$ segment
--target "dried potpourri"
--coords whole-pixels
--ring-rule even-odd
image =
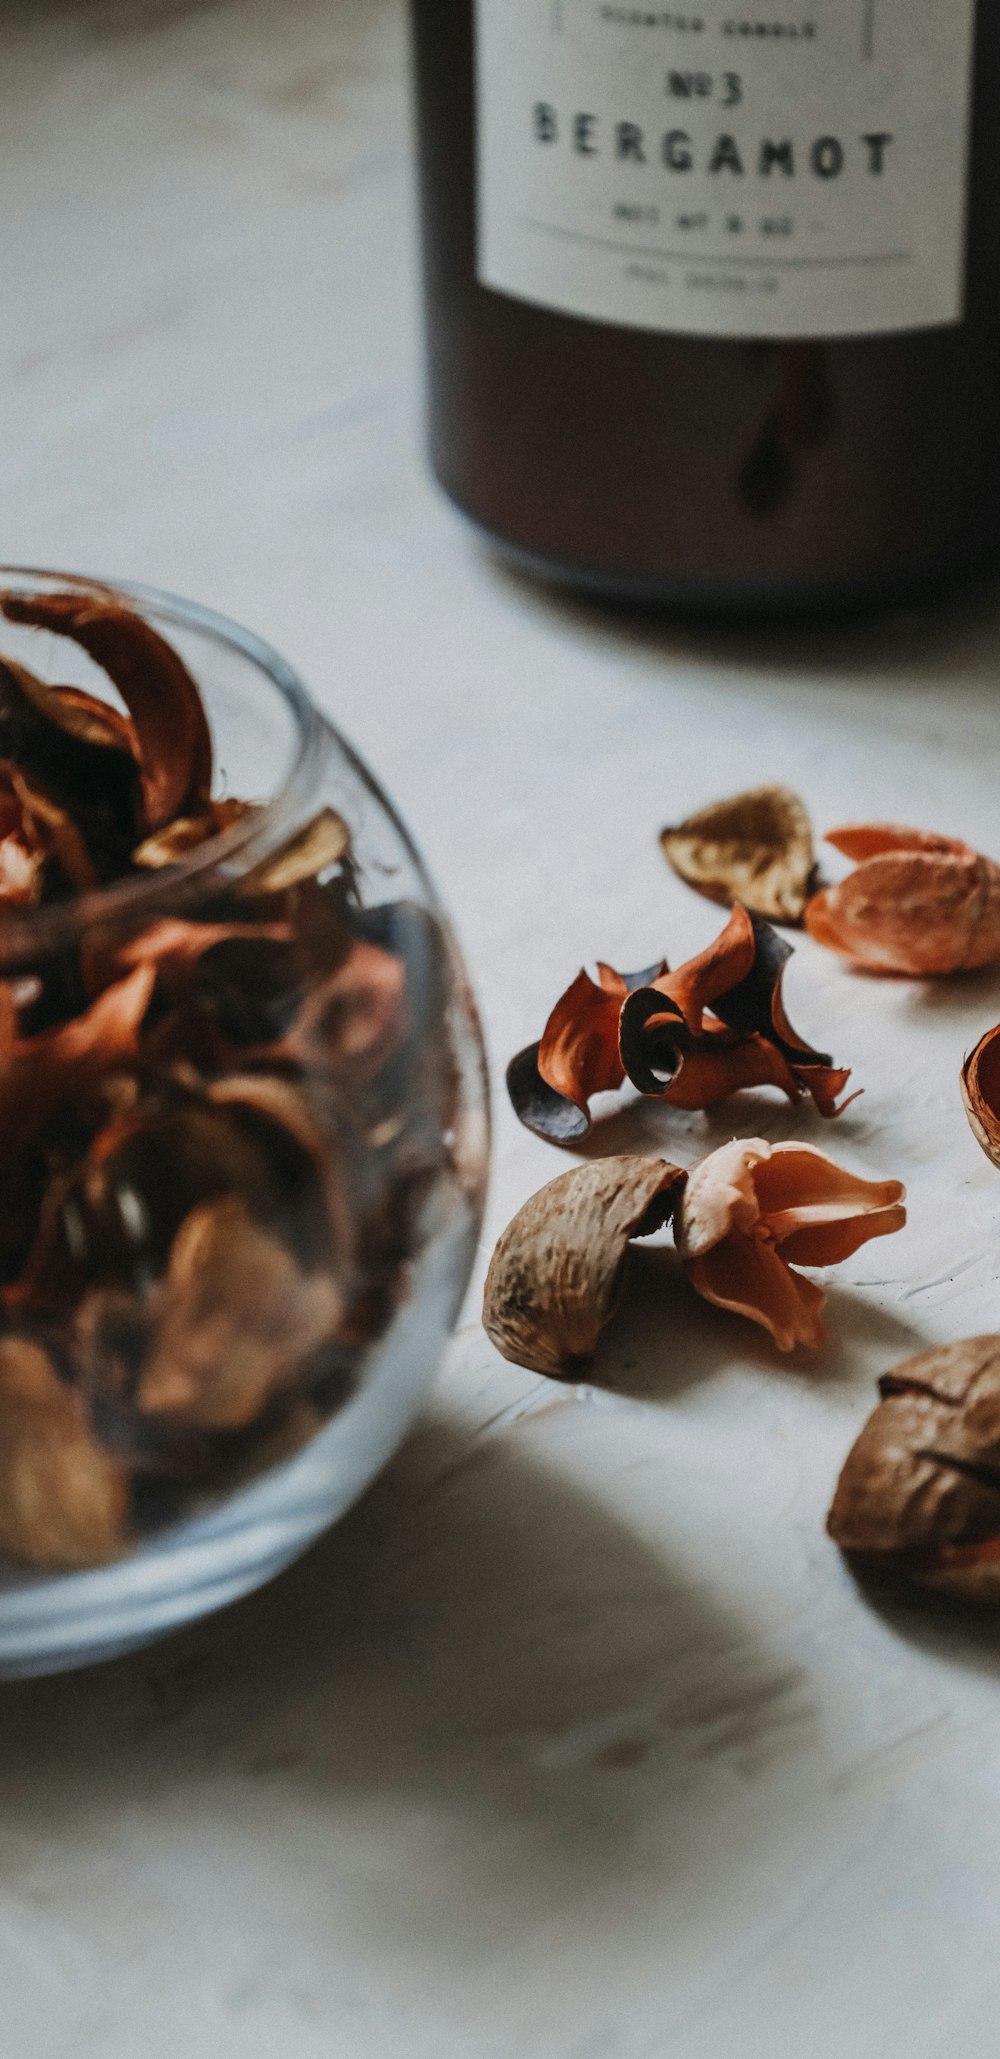
[[[1000,1026],[996,1026],[981,1039],[965,1062],[961,1075],[962,1095],[971,1128],[982,1149],[996,1167],[1000,1170]]]
[[[710,900],[731,906],[736,903],[773,922],[799,923],[815,886],[816,868],[812,826],[803,801],[786,787],[775,785],[753,789],[709,806],[661,833],[661,846],[670,865],[684,881]]]
[[[782,975],[793,948],[765,921],[737,905],[726,928],[708,949],[671,973],[664,960],[637,974],[622,974],[600,963],[596,982],[583,970],[553,1009],[540,1042],[521,1051],[508,1066],[507,1085],[515,1112],[527,1127],[553,1143],[573,1144],[590,1129],[589,1101],[596,1093],[620,1089],[627,1077],[638,1090],[684,1110],[707,1109],[743,1088],[768,1085],[780,1088],[794,1104],[808,1093],[825,1118],[842,1112],[849,1071],[834,1066],[832,1057],[801,1042],[786,1017],[781,992]]]
[[[978,969],[1000,961],[1000,866],[960,840],[890,824],[850,825],[827,833],[826,840],[857,864],[847,879],[818,893],[807,906],[805,922],[811,936],[861,970],[907,976],[941,976]]]
[[[905,1189],[896,1181],[865,1181],[806,1144],[735,1141],[711,1154],[689,1173],[658,1158],[623,1156],[596,1161],[556,1178],[527,1202],[498,1240],[486,1280],[483,1321],[491,1340],[506,1358],[554,1378],[579,1378],[622,1294],[629,1243],[670,1224],[689,1281],[702,1297],[767,1329],[781,1351],[823,1345],[823,1291],[794,1268],[839,1264],[872,1239],[903,1228]]]
[[[933,1348],[886,1374],[879,1383],[882,1399],[856,1441],[843,1468],[828,1520],[828,1531],[841,1549],[859,1564],[909,1579],[947,1594],[995,1604],[1000,1598],[1000,1336],[987,1335]]]
[[[44,684],[21,664],[0,659],[0,1118],[0,1551],[37,1566],[85,1566],[124,1553],[145,1530],[300,1443],[350,1394],[362,1356],[398,1306],[423,1212],[442,1171],[455,1082],[445,1056],[427,1057],[426,1024],[438,1016],[444,974],[440,936],[428,916],[407,903],[362,907],[347,824],[327,809],[249,871],[229,862],[189,879],[179,861],[221,831],[254,817],[250,803],[212,798],[212,740],[197,686],[177,653],[114,592],[3,595],[6,617],[78,642],[118,691],[126,713],[81,688]],[[151,919],[134,898],[33,956],[26,914],[108,883],[157,875],[170,898]]]

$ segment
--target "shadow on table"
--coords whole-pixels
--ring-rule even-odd
[[[100,1838],[138,1815],[147,1838],[202,1806],[287,1845],[305,1808],[308,1833],[371,1841],[372,1895],[413,1896],[420,1884],[405,1876],[408,1839],[430,1840],[437,1854],[434,1927],[446,1933],[482,1921],[481,1898],[506,1882],[505,1923],[542,1920],[551,1888],[570,1898],[635,1865],[635,1841],[653,1816],[688,1821],[708,1781],[747,1778],[815,1732],[808,1687],[798,1669],[775,1657],[709,1594],[678,1575],[592,1497],[525,1453],[516,1437],[461,1436],[432,1418],[362,1504],[297,1565],[260,1594],[153,1650],[62,1679],[9,1683],[1,1690],[3,1821],[20,1838]],[[684,1871],[684,1836],[666,1862]],[[400,1876],[385,1885],[398,1844]]]

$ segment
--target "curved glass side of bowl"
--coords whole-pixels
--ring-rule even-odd
[[[193,605],[137,587],[115,589],[178,653],[197,682],[212,731],[216,795],[244,803],[216,836],[126,879],[38,907],[5,910],[0,939],[0,1114],[5,1160],[0,1183],[0,1676],[54,1671],[123,1651],[245,1594],[285,1566],[350,1505],[395,1449],[423,1398],[468,1282],[482,1211],[490,1133],[482,1040],[462,960],[420,858],[389,802],[277,653],[240,628]],[[114,700],[106,677],[64,636],[2,624],[0,653],[44,679]],[[70,1426],[52,1463],[28,1460],[18,1394],[44,1378]],[[3,591],[99,593],[92,583],[54,574],[0,570]]]

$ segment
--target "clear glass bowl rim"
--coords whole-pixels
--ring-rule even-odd
[[[147,922],[204,876],[207,880],[223,865],[234,879],[270,855],[304,826],[320,804],[324,775],[335,752],[387,815],[417,873],[430,910],[443,916],[442,904],[411,836],[379,782],[333,721],[317,706],[299,674],[273,645],[239,622],[203,605],[149,584],[45,568],[0,564],[0,588],[71,590],[101,598],[120,597],[160,625],[173,623],[240,654],[270,680],[291,715],[295,739],[294,757],[282,787],[249,818],[208,839],[172,865],[141,879],[123,879],[38,909],[5,909],[0,927],[0,963],[19,963],[75,941],[82,932],[101,923]]]

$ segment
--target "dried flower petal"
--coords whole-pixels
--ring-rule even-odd
[[[13,1150],[36,1133],[59,1106],[80,1096],[105,1072],[136,1058],[137,1035],[155,984],[155,968],[141,965],[127,978],[107,988],[86,1011],[69,1022],[26,1039],[17,1039],[5,1050],[0,1049],[0,1124],[6,1150]]]
[[[666,969],[663,962],[635,974],[622,974],[599,962],[597,983],[582,970],[553,1009],[540,1042],[525,1048],[509,1064],[506,1077],[512,1105],[523,1124],[547,1141],[564,1144],[578,1140],[590,1129],[589,1099],[598,1092],[620,1087],[626,1074],[619,1050],[619,1020],[624,999],[634,990],[645,988]]]
[[[815,896],[806,909],[806,928],[816,940],[860,969],[906,976],[940,976],[983,967],[1000,960],[1000,867],[961,842],[893,825],[850,826],[830,833],[827,840],[860,863],[846,879]]]
[[[905,1225],[904,1190],[898,1181],[870,1182],[847,1172],[814,1148],[797,1142],[772,1146],[760,1138],[734,1142],[711,1154],[691,1175],[675,1217],[675,1238],[693,1285],[709,1302],[747,1316],[769,1330],[781,1350],[823,1344],[822,1291],[792,1270],[792,1263],[823,1267],[845,1260],[871,1238],[892,1233]]]
[[[335,1331],[344,1311],[340,1290],[327,1273],[304,1274],[285,1247],[255,1224],[240,1201],[228,1199],[195,1210],[180,1228],[172,1249],[156,1337],[138,1388],[138,1406],[149,1414],[165,1414],[191,1428],[232,1431],[252,1423],[273,1397],[290,1387],[304,1364]]]
[[[492,1258],[485,1287],[483,1321],[489,1337],[504,1357],[552,1378],[579,1378],[618,1302],[629,1240],[652,1234],[670,1219],[687,1175],[659,1158],[620,1156],[594,1162],[558,1177],[527,1202],[501,1236]]]
[[[1000,1337],[992,1334],[932,1348],[883,1377],[879,1384],[882,1399],[854,1444],[841,1474],[826,1527],[839,1547],[861,1563],[896,1573],[949,1594],[996,1603],[1000,1598]]]
[[[1000,1169],[1000,1026],[996,1026],[982,1038],[964,1064],[961,1079],[963,1099],[970,1125],[979,1144],[992,1163]]]
[[[117,1555],[127,1541],[129,1502],[127,1473],[122,1463],[102,1451],[90,1431],[82,1398],[59,1378],[46,1354],[36,1343],[16,1335],[0,1338],[0,1549],[16,1560],[39,1567],[70,1568],[100,1564]]]
[[[812,888],[816,867],[811,821],[803,804],[791,790],[777,784],[754,789],[700,810],[675,828],[662,831],[661,844],[669,863],[684,881],[711,900],[726,905],[738,904],[772,921],[799,923]]]
[[[181,814],[197,812],[198,804],[209,799],[212,774],[211,738],[198,689],[177,652],[139,615],[113,594],[45,593],[30,595],[9,592],[0,597],[0,606],[9,621],[50,630],[74,639],[110,677],[128,708],[134,726],[144,794],[147,830],[156,830]]]

